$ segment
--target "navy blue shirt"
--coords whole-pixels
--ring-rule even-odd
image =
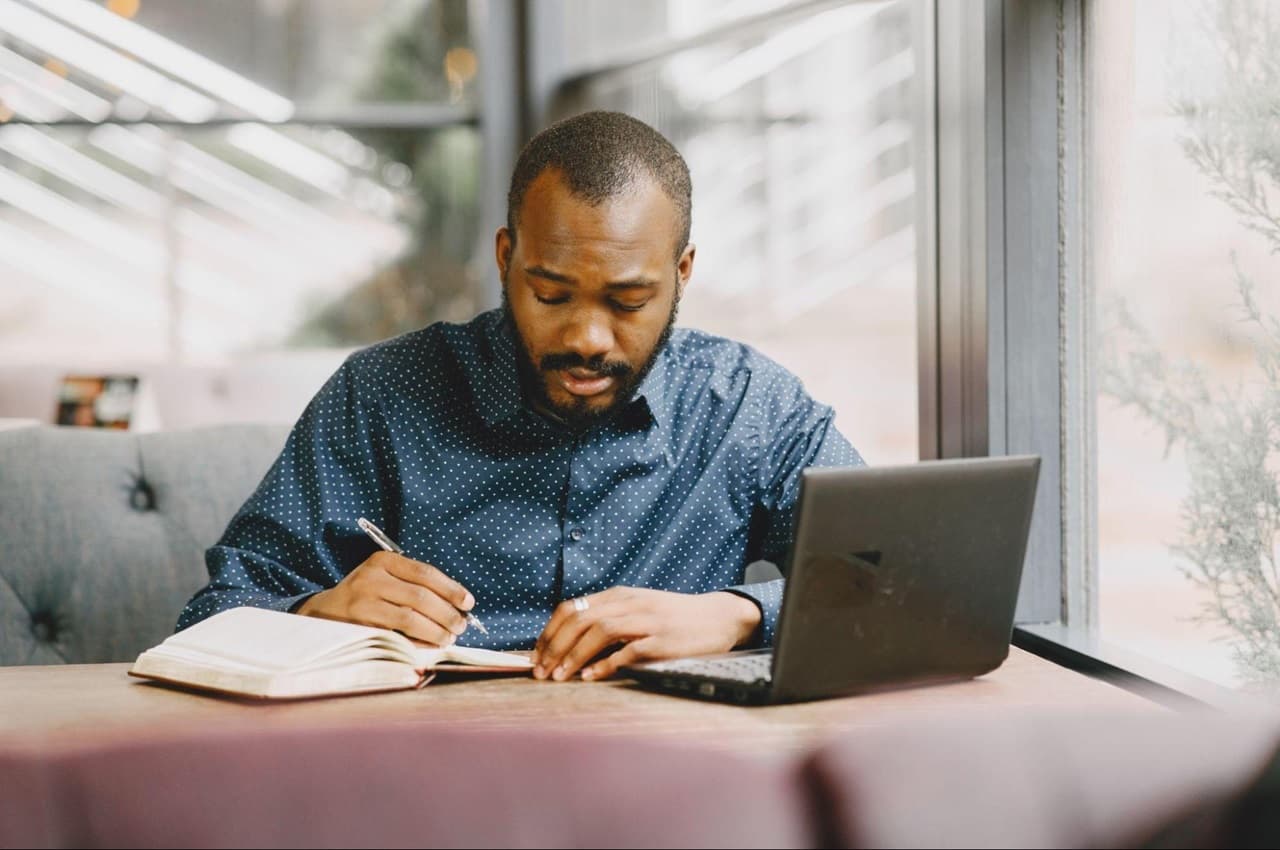
[[[400,544],[409,557],[436,565],[471,591],[489,636],[468,629],[460,644],[509,649],[531,648],[557,603],[622,584],[689,593],[731,590],[757,601],[764,615],[757,643],[772,645],[784,581],[742,585],[746,565],[761,558],[783,565],[789,549],[801,470],[812,465],[858,465],[863,460],[834,427],[832,409],[809,398],[798,378],[747,346],[694,330],[676,329],[632,399],[611,420],[578,434],[533,411],[521,395],[516,358],[517,339],[501,311],[490,311],[463,325],[438,323],[354,353],[317,393],[293,429],[279,458],[206,556],[211,582],[191,599],[177,623],[179,629],[240,604],[288,611],[312,593],[332,587],[377,550],[355,521],[366,516]]]

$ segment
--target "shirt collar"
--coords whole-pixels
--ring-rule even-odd
[[[524,405],[519,378],[515,347],[518,343],[515,337],[515,331],[506,318],[504,310],[496,309],[486,315],[482,324],[488,348],[487,381],[476,387],[475,399],[478,411],[485,424],[492,427],[516,417]]]
[[[493,427],[513,419],[526,405],[520,384],[516,346],[520,344],[504,310],[498,309],[492,311],[484,317],[483,325],[488,343],[488,382],[476,392],[477,409],[487,426]],[[670,379],[670,342],[659,353],[650,371],[637,387],[626,407],[644,416],[649,422],[663,429],[670,419],[665,389]]]
[[[659,353],[648,373],[637,387],[630,403],[632,407],[641,408],[648,417],[649,422],[661,429],[668,427],[670,418],[666,391],[670,380],[670,342]]]

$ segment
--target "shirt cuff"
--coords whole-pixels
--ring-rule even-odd
[[[305,593],[291,596],[279,596],[264,592],[253,592],[236,594],[235,605],[228,605],[221,610],[226,610],[232,607],[253,607],[290,613],[294,613],[299,606],[318,591],[309,591]]]
[[[725,592],[730,592],[755,602],[761,608],[761,623],[745,648],[758,648],[769,647],[773,645],[780,609],[785,579],[776,579],[771,581],[748,584],[724,588]]]
[[[285,597],[282,601],[288,603],[287,606],[280,609],[290,613],[297,613],[298,609],[308,600],[319,593],[319,591],[314,591],[291,597]]]
[[[319,591],[311,591],[301,594],[289,596],[279,596],[260,591],[229,590],[212,593],[202,593],[192,600],[182,611],[174,631],[181,631],[216,614],[238,607],[253,607],[292,613],[307,599]]]

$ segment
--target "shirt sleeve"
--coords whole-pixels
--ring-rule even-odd
[[[780,391],[772,395],[760,420],[762,424],[761,450],[758,467],[759,505],[761,525],[752,559],[768,560],[785,569],[793,540],[795,511],[798,503],[802,470],[811,466],[864,466],[863,458],[834,426],[834,413],[830,407],[814,401],[804,390],[798,379],[788,375]],[[785,582],[784,578],[766,582],[740,585],[725,589],[754,600],[762,610],[761,624],[751,642],[751,646],[772,646],[775,636]]]
[[[383,498],[384,477],[374,447],[381,443],[381,421],[358,391],[353,360],[349,359],[316,394],[292,430],[282,452],[248,501],[241,507],[218,542],[205,552],[210,583],[192,597],[177,621],[179,631],[214,614],[240,605],[292,611],[311,595],[335,585],[368,556],[373,545],[354,524],[359,515],[369,518],[395,537],[398,518],[385,516],[390,500]]]

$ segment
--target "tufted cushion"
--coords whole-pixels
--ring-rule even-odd
[[[208,580],[202,552],[217,539],[281,450],[289,428],[276,425],[231,425],[189,430],[146,434],[46,426],[0,431],[0,665],[128,661],[169,634],[186,599]]]

